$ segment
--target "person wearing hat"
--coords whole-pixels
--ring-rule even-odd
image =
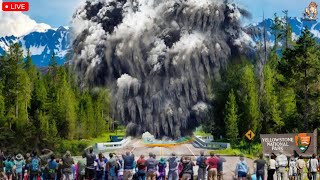
[[[178,165],[179,163],[178,158],[177,158],[175,153],[174,152],[170,155],[172,156],[167,160],[169,165],[168,178],[168,180],[174,180],[178,179]]]
[[[159,174],[157,179],[160,180],[165,180],[165,174],[166,170],[165,172],[166,166],[166,161],[162,156],[159,161],[158,168],[158,172]]]
[[[18,179],[22,179],[23,175],[23,167],[25,166],[25,162],[24,157],[20,154],[16,155],[16,157],[14,163],[16,167],[16,175]]]
[[[73,175],[72,166],[75,164],[73,158],[72,159],[70,151],[67,151],[65,155],[62,159],[62,169],[63,175],[65,180],[73,180]]]

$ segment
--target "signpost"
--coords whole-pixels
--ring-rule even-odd
[[[251,141],[255,136],[255,135],[250,129],[245,135],[248,139],[249,140]]]
[[[285,134],[261,134],[260,136],[264,154],[267,156],[271,154],[272,153],[278,154],[279,152],[283,152],[284,154],[289,156],[290,155],[294,154],[296,151],[296,153],[305,157],[310,157],[313,153],[317,153],[317,132],[316,130],[312,133],[307,133]]]
[[[249,154],[251,154],[251,143],[252,139],[256,136],[255,135],[252,131],[253,130],[249,130],[245,135],[249,141]]]

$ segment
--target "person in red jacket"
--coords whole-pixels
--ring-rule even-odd
[[[206,161],[206,163],[208,167],[207,170],[208,168],[208,180],[217,180],[218,171],[217,171],[219,160],[219,158],[213,153],[215,152],[210,152],[210,159],[209,157]]]
[[[137,163],[138,172],[137,170],[138,178],[144,180],[146,179],[146,161],[144,157],[144,155],[141,155],[139,159],[138,158],[136,165]]]

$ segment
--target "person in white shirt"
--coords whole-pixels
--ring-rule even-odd
[[[285,180],[286,172],[286,168],[288,165],[288,160],[286,156],[286,155],[283,154],[283,151],[280,151],[280,155],[279,156],[278,155],[276,159],[277,175],[277,180]]]
[[[297,170],[296,163],[296,159],[293,155],[290,159],[289,164],[289,174],[288,172],[289,176],[289,179],[291,180],[295,180],[297,176]]]
[[[273,178],[276,168],[276,162],[275,158],[276,160],[276,155],[273,153],[272,153],[270,158],[268,162],[268,175],[267,180],[273,180]]]
[[[319,163],[317,159],[316,160],[316,155],[314,154],[313,153],[312,158],[309,159],[307,163],[307,166],[310,173],[311,171],[312,176],[312,180],[316,180],[317,178],[317,168],[319,167]]]

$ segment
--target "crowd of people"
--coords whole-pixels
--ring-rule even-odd
[[[48,154],[38,156],[36,152],[24,155],[18,154],[5,156],[0,150],[0,180],[94,180],[166,180],[193,180],[196,173],[198,180],[223,180],[223,164],[226,160],[210,151],[210,156],[205,156],[204,151],[201,151],[195,162],[188,156],[177,157],[173,152],[168,159],[161,157],[158,161],[155,154],[149,152],[149,158],[142,155],[136,160],[134,154],[127,152],[119,156],[114,153],[110,153],[108,158],[101,153],[96,156],[91,147],[83,153],[83,159],[79,159],[76,163],[68,150],[61,158],[57,158],[52,152]],[[235,178],[239,180],[263,180],[267,177],[268,180],[273,180],[275,172],[278,180],[303,180],[305,169],[307,169],[307,175],[309,179],[316,180],[319,167],[319,159],[314,155],[306,162],[301,156],[297,158],[292,156],[289,160],[282,152],[277,156],[273,153],[267,162],[262,156],[253,162],[256,164],[254,175],[250,175],[248,165],[243,155],[240,155],[240,160],[235,165]],[[197,173],[193,171],[197,165]],[[267,175],[264,174],[267,169]]]
[[[248,178],[249,170],[248,166],[243,156],[240,156],[240,161],[237,163],[235,173],[236,171],[236,176],[238,180],[246,180],[248,179],[263,180],[267,177],[268,180],[273,180],[276,173],[276,180],[304,180],[306,176],[310,180],[317,180],[317,174],[320,169],[320,158],[317,159],[316,155],[314,154],[309,158],[307,162],[305,160],[302,156],[296,157],[293,155],[289,158],[280,151],[279,155],[272,153],[268,161],[264,160],[262,153],[259,158],[253,162],[256,164],[255,170],[255,174]],[[267,168],[267,176],[265,174]]]
[[[174,152],[168,159],[162,157],[158,161],[155,154],[149,153],[148,159],[142,154],[137,161],[132,153],[127,152],[119,157],[119,156],[114,153],[110,153],[108,158],[101,153],[96,156],[91,147],[83,153],[83,159],[81,159],[76,162],[69,151],[64,154],[62,158],[58,158],[52,153],[50,153],[45,156],[38,156],[37,152],[33,152],[24,156],[20,154],[6,155],[0,151],[0,180],[85,180],[129,180],[133,179],[142,180],[166,180],[164,179],[176,180],[181,179],[186,180],[193,179],[194,175],[194,166],[198,166],[198,179],[223,179],[223,163],[225,160],[211,153],[210,157],[207,158],[202,150],[195,164],[188,155],[178,158]]]

